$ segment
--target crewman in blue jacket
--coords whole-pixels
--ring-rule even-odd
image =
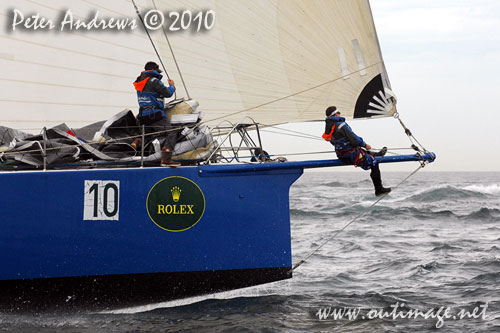
[[[148,62],[145,66],[144,70],[133,84],[136,90],[139,106],[139,113],[137,117],[140,125],[145,125],[145,131],[148,141],[159,139],[162,147],[161,166],[168,166],[173,167],[180,166],[180,164],[172,160],[172,156],[177,139],[178,131],[170,123],[164,109],[164,98],[168,98],[173,96],[176,90],[174,81],[168,80],[168,86],[164,85],[161,80],[163,76],[158,64],[154,62]],[[136,138],[132,144],[135,150],[140,144],[142,139]]]
[[[352,164],[365,170],[371,170],[370,176],[374,185],[376,197],[390,192],[391,188],[384,188],[382,184],[380,169],[378,164],[374,156],[384,156],[387,150],[385,147],[379,152],[375,154],[370,152],[371,146],[365,143],[363,139],[355,134],[345,121],[345,118],[340,117],[340,112],[335,106],[331,106],[326,109],[325,131],[323,138],[334,145],[337,156],[341,161],[347,164]]]

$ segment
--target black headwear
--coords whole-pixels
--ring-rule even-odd
[[[327,108],[325,112],[326,116],[329,117],[335,113],[336,112],[338,112],[336,107],[335,106],[331,106]]]
[[[154,70],[158,72],[158,73],[162,73],[162,70],[160,69],[158,64],[154,62],[150,61],[151,62],[147,62],[144,68],[146,71],[150,70]]]

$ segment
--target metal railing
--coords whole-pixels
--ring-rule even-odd
[[[109,139],[108,142],[127,144],[123,140],[131,140],[135,138],[141,138],[140,149],[137,149],[137,155],[119,160],[104,160],[100,159],[62,162],[54,163],[52,154],[56,153],[60,150],[75,147],[85,149],[87,154],[93,151],[100,152],[99,145],[104,143],[100,141],[90,142],[81,141],[64,145],[53,146],[49,138],[49,130],[44,127],[38,140],[34,141],[37,145],[16,151],[5,151],[4,156],[21,156],[21,159],[15,159],[17,163],[0,164],[0,170],[12,170],[41,169],[45,171],[49,169],[80,168],[113,167],[143,167],[154,164],[148,160],[146,129],[144,125],[138,129],[139,135],[122,138]],[[196,161],[190,161],[191,165],[196,164],[226,163],[237,162],[241,163],[250,162],[264,162],[263,153],[262,142],[258,124],[253,119],[246,117],[244,122],[235,124],[225,121],[214,127],[207,128],[210,132],[209,145],[202,148],[208,148],[205,154]],[[23,158],[29,154],[33,154],[30,163]],[[190,128],[197,128],[196,125]],[[193,149],[198,148],[193,145]]]
[[[259,156],[263,150],[261,138],[259,130],[259,124],[252,120],[250,117],[251,123],[242,123],[232,124],[226,121],[227,125],[220,124],[211,129],[212,137],[217,138],[213,141],[217,144],[214,150],[204,163],[205,164],[218,163],[245,162],[248,160],[252,162],[260,161]],[[250,130],[255,130],[257,137],[257,144],[249,132]],[[234,139],[238,141],[236,144],[233,143]]]

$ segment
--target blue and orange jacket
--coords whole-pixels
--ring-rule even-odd
[[[161,112],[162,116],[166,117],[164,110],[164,98],[172,97],[175,91],[175,86],[172,85],[166,86],[161,82],[163,76],[159,73],[153,70],[146,71],[143,71],[133,84],[136,89],[139,107],[139,116],[148,116],[154,113]]]
[[[358,147],[366,147],[366,144],[362,138],[356,135],[345,121],[345,118],[341,117],[332,117],[334,116],[325,118],[326,125],[325,126],[325,132],[323,135],[324,139],[331,142],[335,147],[336,153],[344,153]]]

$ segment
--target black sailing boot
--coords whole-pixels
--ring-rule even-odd
[[[390,192],[391,192],[391,188],[384,188],[382,184],[381,176],[378,164],[376,164],[371,170],[370,176],[374,185],[375,189],[375,195],[378,196],[386,194]]]
[[[181,164],[172,160],[173,151],[172,149],[167,147],[163,147],[162,149],[161,160],[161,166],[164,167],[176,167],[181,166]]]
[[[373,153],[371,154],[374,156],[378,156],[382,157],[385,156],[386,152],[387,154],[387,147],[383,147],[379,152]]]
[[[376,196],[380,196],[391,192],[391,188],[386,188],[382,186],[378,187],[376,187],[375,190],[375,194]]]

